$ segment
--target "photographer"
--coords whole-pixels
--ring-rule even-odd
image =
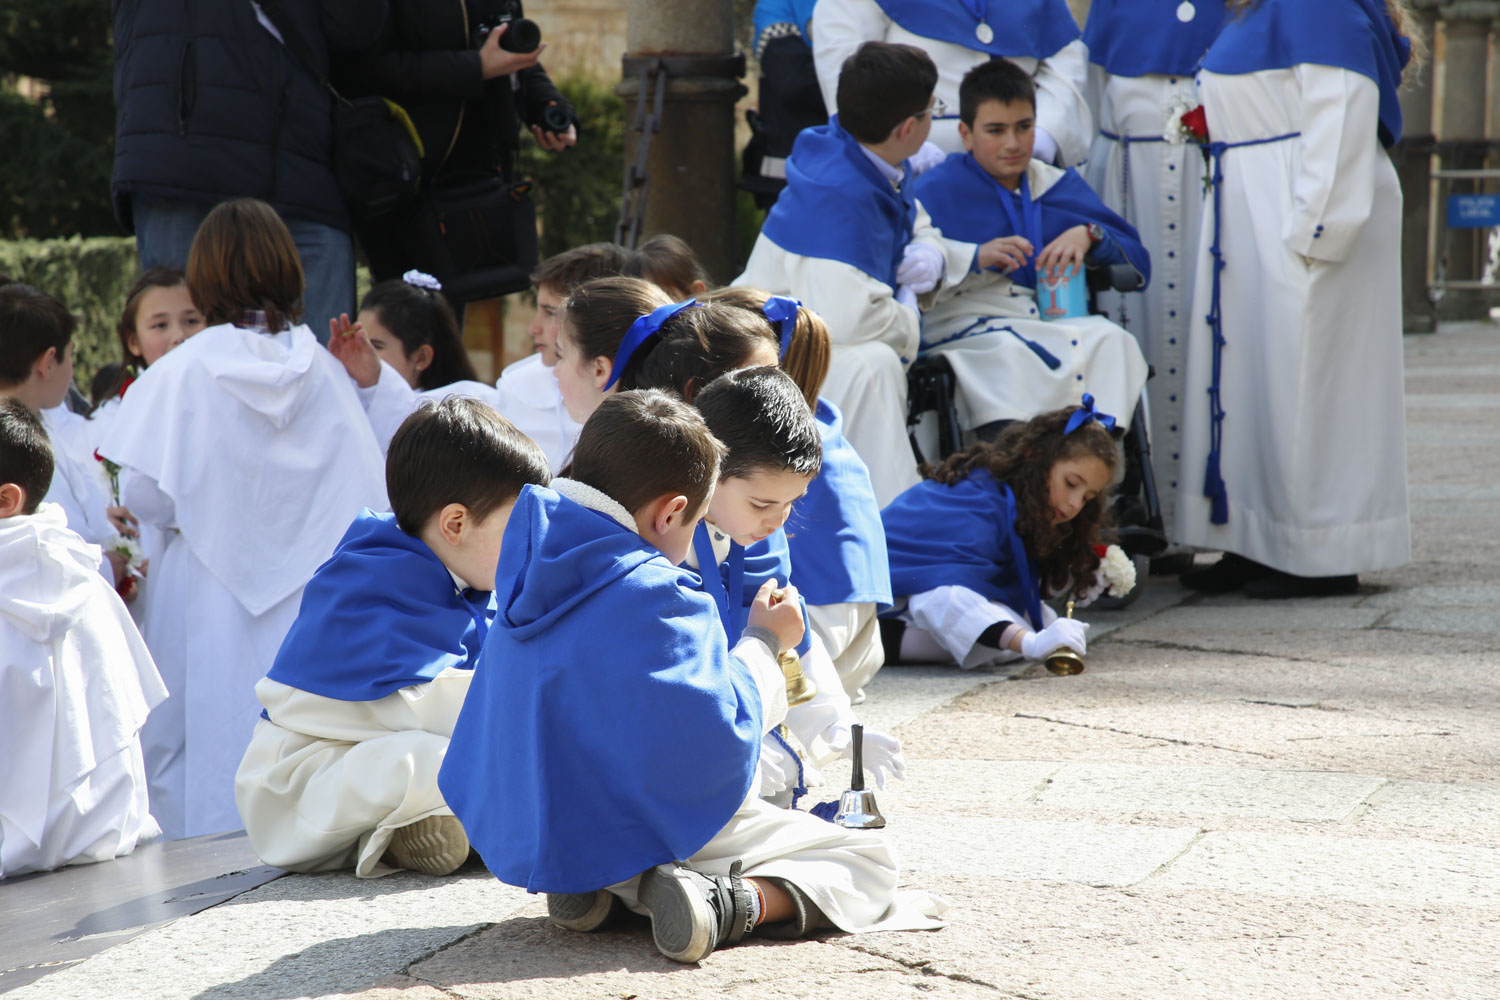
[[[379,42],[353,65],[344,67],[344,90],[379,95],[400,104],[411,118],[423,145],[423,182],[428,190],[456,179],[498,175],[512,180],[523,123],[543,148],[556,153],[577,143],[577,115],[538,62],[545,46],[534,23],[524,18],[521,0],[391,0]],[[406,245],[412,212],[400,212],[358,230],[376,281],[394,277],[423,262],[412,260]]]

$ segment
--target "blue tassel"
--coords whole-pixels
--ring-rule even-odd
[[[839,806],[839,800],[834,800],[817,803],[807,811],[812,815],[831,823],[834,822]]]

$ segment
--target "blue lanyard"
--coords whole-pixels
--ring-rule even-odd
[[[731,604],[729,593],[717,562],[706,522],[700,522],[695,532],[694,547],[705,592],[713,598],[719,610],[721,622],[730,644],[736,642],[744,627],[739,622],[743,614],[743,585],[745,549],[731,540],[727,562],[729,583],[741,599]]]
[[[1000,203],[1016,235],[1023,236],[1032,243],[1033,251],[1026,264],[1011,274],[1011,281],[1033,288],[1037,285],[1035,258],[1043,248],[1041,210],[1038,203],[1032,199],[1029,189],[1029,178],[1023,174],[1019,190],[1019,213],[1015,201],[1015,195],[996,181]]]

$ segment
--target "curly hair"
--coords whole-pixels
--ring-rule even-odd
[[[1016,529],[1046,589],[1059,594],[1075,582],[1091,579],[1100,562],[1093,546],[1106,542],[1113,531],[1108,509],[1111,490],[1122,465],[1121,452],[1110,432],[1093,420],[1064,436],[1064,427],[1078,406],[1071,406],[1008,425],[994,441],[980,441],[922,470],[925,477],[950,486],[962,481],[975,469],[982,469],[1012,489],[1017,505]],[[1057,526],[1050,522],[1049,475],[1056,462],[1085,457],[1098,458],[1110,472],[1111,484],[1090,500],[1074,518]]]

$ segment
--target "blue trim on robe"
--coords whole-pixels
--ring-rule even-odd
[[[748,611],[761,586],[769,579],[775,579],[779,586],[785,586],[792,576],[792,565],[787,536],[784,529],[779,529],[768,537],[746,548],[730,540],[730,557],[718,565],[720,590],[710,582],[712,578],[702,574],[701,568],[713,562],[713,550],[706,521],[701,521],[695,531],[694,548],[699,561],[703,589],[710,594],[721,609],[728,605],[729,615],[724,620],[726,635],[731,645],[737,643],[748,622]],[[810,650],[811,632],[806,627],[803,638],[795,650],[800,657]],[[802,608],[805,627],[807,622],[805,595],[801,595],[799,585],[799,602]]]
[[[787,184],[771,209],[760,232],[786,252],[806,257],[839,260],[896,289],[896,272],[914,232],[916,209],[909,162],[903,164],[904,177],[899,193],[868,158],[859,142],[839,125],[837,114],[825,125],[804,129],[797,137],[786,166]]]
[[[916,179],[917,196],[938,229],[949,239],[978,244],[999,237],[1016,235],[1017,227],[1000,199],[1011,199],[1018,215],[1024,216],[1020,195],[1004,188],[969,153],[954,153]],[[1040,244],[1031,236],[1037,254],[1061,233],[1077,225],[1096,223],[1104,229],[1107,237],[1090,252],[1089,261],[1100,266],[1127,263],[1139,270],[1149,283],[1151,261],[1135,227],[1106,205],[1075,169],[1070,168],[1034,200],[1041,210]],[[1034,270],[1024,269],[1011,275],[1013,282],[1035,288]]]
[[[996,482],[988,472],[978,468],[953,486],[926,479],[905,491],[881,512],[890,556],[892,587],[897,596],[908,597],[944,586],[960,585],[1025,615],[1032,630],[1041,629],[1040,577],[1033,571],[1025,545],[1015,530],[1016,506],[1010,486]]]
[[[823,448],[822,468],[809,484],[806,496],[795,503],[786,531],[799,592],[811,605],[873,602],[885,611],[892,603],[889,563],[882,523],[867,466],[842,433],[842,414],[832,403],[820,398],[814,413]]]
[[[610,518],[541,487],[524,488],[505,532],[497,580],[498,614],[486,642],[438,779],[439,788],[491,872],[502,881],[536,892],[577,893],[606,887],[660,864],[693,856],[725,826],[748,794],[758,762],[764,708],[748,666],[729,653],[719,615],[694,574],[673,565],[654,547]]]
[[[1136,77],[1154,74],[1184,76],[1193,76],[1200,60],[1213,42],[1225,21],[1225,0],[1195,0],[1196,14],[1191,21],[1184,23],[1176,15],[1181,0],[1093,0],[1083,35],[1092,62],[1115,76]]]
[[[1373,80],[1379,89],[1379,139],[1387,148],[1395,144],[1402,135],[1402,116],[1398,95],[1403,69],[1411,56],[1410,42],[1400,36],[1383,0],[1261,0],[1239,17],[1230,19],[1202,61],[1202,68],[1218,74],[1237,75],[1314,64],[1343,68]],[[1209,122],[1210,138],[1213,134],[1213,122]]]
[[[299,611],[267,675],[273,680],[319,696],[354,702],[379,700],[406,686],[429,681],[448,668],[472,669],[496,607],[492,592],[471,591],[461,596],[448,569],[423,541],[400,530],[391,513],[376,514],[366,509],[353,521],[330,558],[316,572],[303,590]]]
[[[998,57],[1046,59],[1082,35],[1066,0],[875,0],[887,17],[908,32]],[[989,25],[993,33],[990,41],[984,42],[975,33],[981,22]]]

